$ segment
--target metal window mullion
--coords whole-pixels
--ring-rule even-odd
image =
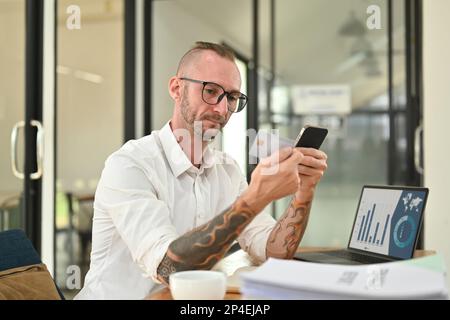
[[[30,178],[30,174],[36,171],[36,132],[31,126],[31,121],[34,120],[42,121],[43,57],[43,0],[26,0],[26,25],[25,30],[26,34],[25,51],[25,165],[24,172],[25,176],[24,183],[24,204],[22,214],[24,224],[25,232],[32,242],[39,254],[41,250],[41,179],[33,180]]]
[[[124,0],[124,37],[125,35],[124,48],[125,52],[124,57],[124,67],[125,71],[124,88],[124,142],[135,138],[135,121],[136,93],[136,30],[135,26],[136,16],[136,0]]]

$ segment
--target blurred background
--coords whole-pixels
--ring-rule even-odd
[[[361,187],[365,184],[393,184],[431,187],[430,199],[419,247],[440,250],[450,255],[445,228],[448,224],[448,207],[442,202],[442,180],[437,170],[448,156],[449,144],[441,136],[441,118],[448,115],[448,94],[438,85],[449,82],[440,67],[447,64],[442,57],[450,46],[443,15],[450,6],[442,0],[227,0],[0,0],[0,230],[24,228],[68,298],[76,294],[77,288],[67,286],[68,266],[79,266],[83,279],[89,265],[94,193],[106,158],[127,140],[141,137],[161,128],[172,115],[173,105],[167,90],[168,79],[175,74],[179,58],[198,40],[225,44],[235,52],[243,81],[242,89],[251,99],[244,112],[234,115],[214,147],[233,155],[248,179],[254,166],[249,165],[247,129],[278,130],[283,137],[294,139],[305,124],[328,127],[329,134],[322,148],[328,155],[329,168],[317,191],[308,228],[301,245],[346,247]],[[289,199],[282,199],[265,209],[276,218],[283,214]],[[445,144],[436,144],[435,137]],[[447,167],[444,176],[450,178]]]

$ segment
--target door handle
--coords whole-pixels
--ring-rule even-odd
[[[421,124],[415,129],[414,144],[414,163],[416,171],[420,174],[423,175],[424,171],[423,167],[422,167],[420,162],[422,153],[421,142],[421,135],[423,132],[423,124]]]
[[[42,124],[36,120],[31,120],[30,125],[37,127],[36,146],[37,171],[30,174],[30,179],[35,180],[39,179],[42,175],[43,171],[43,135],[44,133]],[[18,178],[22,180],[24,179],[24,173],[19,171],[17,167],[17,138],[19,129],[25,126],[25,121],[19,121],[14,125],[11,135],[11,163],[13,174]]]
[[[35,180],[39,179],[42,175],[43,171],[43,136],[44,132],[42,124],[39,121],[35,120],[31,120],[30,124],[33,126],[37,127],[36,146],[36,153],[37,171],[30,174],[30,179]]]
[[[17,155],[17,139],[18,131],[19,129],[24,127],[26,122],[22,121],[18,121],[14,126],[11,133],[11,163],[13,174],[18,178],[22,180],[24,179],[24,173],[19,171],[17,168],[17,163],[16,159]]]

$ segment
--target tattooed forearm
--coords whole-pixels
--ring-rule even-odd
[[[169,276],[173,272],[196,269],[210,269],[223,257],[233,242],[253,219],[256,215],[244,200],[238,199],[231,207],[205,224],[189,232],[172,242],[169,247],[167,252],[159,266],[157,271],[159,280],[167,284]]]
[[[266,253],[267,257],[271,257],[285,259],[289,259],[293,257],[302,238],[308,221],[311,204],[311,202],[299,203],[293,199],[290,204],[284,215],[280,218],[269,236],[266,249]]]

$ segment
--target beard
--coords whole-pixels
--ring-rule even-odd
[[[183,93],[180,105],[181,109],[181,114],[189,130],[195,134],[195,136],[202,138],[203,141],[212,141],[223,129],[227,121],[226,117],[216,114],[204,114],[199,117],[195,110],[191,106],[187,94],[187,87],[184,87]],[[219,128],[211,128],[203,129],[203,120],[208,120],[213,122],[219,125]]]

